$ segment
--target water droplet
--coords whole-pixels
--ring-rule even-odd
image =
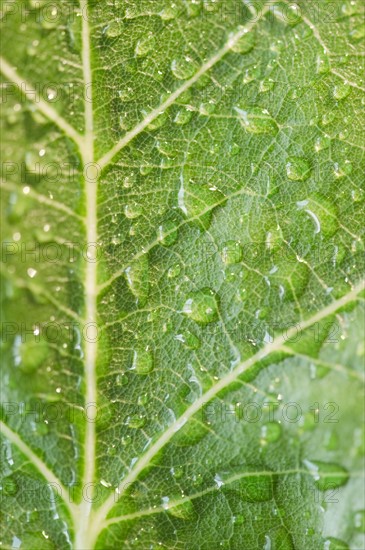
[[[170,278],[174,278],[178,276],[181,272],[181,268],[180,264],[176,263],[168,269],[167,276]]]
[[[286,301],[293,301],[302,295],[307,285],[309,277],[309,269],[306,264],[295,259],[295,257],[291,257],[290,261],[286,261],[282,258],[278,258],[275,262],[275,271],[271,270],[271,272],[267,278],[271,287],[275,288],[281,300]]]
[[[180,179],[181,184],[178,193],[178,206],[189,219],[190,217],[190,222],[199,227],[209,228],[211,222],[213,209],[225,203],[225,197],[219,190],[214,187],[210,187],[203,185],[197,185],[189,182],[185,182],[182,175]]]
[[[309,162],[305,158],[301,157],[290,157],[286,165],[286,170],[287,176],[290,180],[295,181],[303,181],[309,178],[311,172],[311,168]]]
[[[138,41],[135,50],[135,54],[139,57],[143,57],[147,55],[150,51],[154,49],[155,45],[155,39],[152,33],[149,33],[149,34]]]
[[[178,430],[173,440],[174,445],[182,447],[188,446],[192,446],[200,442],[209,432],[208,427],[199,419],[194,419],[194,417],[182,423],[182,427]]]
[[[262,444],[265,444],[275,442],[279,440],[281,436],[282,430],[281,425],[277,422],[272,421],[266,424],[261,427],[261,440]]]
[[[273,473],[268,470],[262,473],[257,472],[257,468],[249,466],[244,468],[248,475],[245,475],[236,481],[227,485],[227,491],[233,491],[239,494],[241,499],[248,502],[263,502],[272,500],[273,496]]]
[[[241,244],[235,241],[231,240],[225,243],[223,248],[221,252],[222,261],[227,265],[239,263],[242,259],[242,249]]]
[[[4,494],[8,496],[15,496],[18,490],[18,485],[16,481],[12,476],[9,476],[4,478],[3,479],[1,483],[1,488]]]
[[[177,518],[184,520],[193,520],[196,516],[196,514],[193,503],[191,500],[187,500],[181,504],[177,506],[172,507],[168,507],[167,510],[169,514]]]
[[[116,20],[114,21],[113,21],[105,28],[104,33],[107,38],[115,38],[121,35],[123,31],[123,25],[121,21],[120,20]]]
[[[49,354],[49,345],[43,340],[38,342],[34,341],[22,342],[22,337],[19,335],[15,337],[13,348],[13,353],[15,366],[19,367],[24,373],[34,373],[45,361]]]
[[[177,18],[179,14],[179,8],[175,3],[171,3],[170,5],[165,7],[159,14],[162,20],[167,21]]]
[[[142,415],[134,414],[136,415],[129,416],[126,421],[126,425],[130,428],[134,429],[138,429],[142,428],[145,424],[146,423],[146,419]],[[142,374],[146,374],[145,372]]]
[[[336,178],[341,178],[345,176],[347,176],[351,174],[353,170],[353,166],[351,162],[348,160],[344,161],[346,162],[340,163],[335,162],[334,165],[334,174]]]
[[[334,87],[333,93],[333,97],[337,100],[341,100],[345,98],[350,94],[351,90],[351,86],[348,84],[344,83],[340,83]]]
[[[126,373],[125,372],[121,372],[123,373],[118,374],[116,378],[116,384],[119,386],[124,386],[128,384],[128,377]]]
[[[141,256],[132,262],[130,266],[125,269],[124,273],[130,290],[136,299],[136,303],[142,308],[148,298],[149,286],[149,280],[148,276],[149,272],[149,266],[148,259],[146,254],[142,254]]]
[[[141,205],[136,202],[134,202],[126,205],[125,204],[124,212],[125,216],[129,219],[134,219],[138,217],[142,214],[142,209]]]
[[[178,237],[178,233],[177,224],[173,221],[169,220],[160,225],[157,232],[158,237],[158,241],[163,245],[168,247],[175,243]]]
[[[298,209],[304,210],[307,215],[314,225],[314,233],[316,234],[321,232],[326,236],[330,237],[338,230],[338,209],[334,203],[323,196],[315,193],[312,197],[304,201],[298,202]]]
[[[320,152],[322,150],[329,148],[331,141],[330,137],[325,135],[325,136],[318,137],[315,141],[315,145],[314,147],[316,152]]]
[[[324,491],[342,486],[346,484],[349,478],[349,473],[345,468],[337,464],[318,461],[312,461],[305,460],[304,463],[314,477],[317,486],[319,490]]]
[[[204,288],[201,290],[190,293],[183,307],[183,313],[196,322],[204,325],[218,320],[218,299],[215,292],[208,288]]]
[[[350,548],[347,543],[336,538],[330,537],[328,537],[325,541],[324,543],[323,550],[350,550]]]
[[[264,79],[264,80],[260,82],[260,86],[259,89],[260,93],[265,93],[268,91],[273,90],[275,83],[272,79],[268,78],[269,79]]]
[[[278,127],[275,121],[269,114],[266,110],[264,110],[257,108],[253,108],[249,111],[236,107],[233,109],[238,113],[240,122],[247,132],[254,134],[266,134],[275,135],[278,131]]]
[[[208,101],[208,102],[201,103],[199,106],[199,111],[200,115],[205,116],[209,116],[213,114],[215,112],[216,108],[216,104],[212,101]]]
[[[325,74],[329,72],[330,70],[330,62],[328,57],[326,54],[322,54],[317,57],[316,68],[318,74]]]
[[[152,353],[147,349],[139,349],[134,351],[133,356],[133,361],[132,365],[131,370],[134,370],[137,374],[142,375],[146,375],[153,371],[154,367],[154,362]]]
[[[191,119],[193,114],[193,112],[187,108],[181,108],[177,113],[174,119],[174,122],[179,125],[184,125],[188,123]]]
[[[353,517],[354,519],[354,524],[356,531],[360,532],[361,533],[365,533],[365,510],[360,510],[355,512]]]
[[[123,185],[124,188],[132,188],[135,184],[137,180],[137,178],[135,174],[133,173],[124,178]]]
[[[335,117],[335,113],[334,112],[324,113],[321,119],[321,124],[322,126],[326,126],[330,124],[334,121]]]
[[[354,42],[358,42],[362,40],[365,36],[365,24],[361,24],[350,32],[349,35],[351,41]]]
[[[179,334],[175,336],[175,339],[181,342],[189,349],[193,349],[193,350],[197,349],[201,346],[201,342],[198,337],[189,331],[183,331],[185,332]]]
[[[342,13],[347,16],[350,16],[356,14],[358,10],[358,7],[356,3],[352,0],[348,0],[342,4],[341,9]]]
[[[252,31],[248,32],[246,31],[245,27],[239,26],[236,32],[243,33],[234,43],[231,48],[235,53],[239,53],[243,54],[247,53],[252,50],[255,44],[255,32]]]
[[[188,56],[177,59],[178,60],[173,60],[171,66],[171,70],[176,79],[185,80],[191,78],[195,74],[196,70],[196,66],[192,59]]]

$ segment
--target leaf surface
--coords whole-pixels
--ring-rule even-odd
[[[361,1],[273,2],[176,0],[48,2],[5,2],[2,8],[3,57],[2,272],[2,466],[3,548],[99,550],[118,548],[288,550],[364,548],[363,456],[364,274],[364,6]]]

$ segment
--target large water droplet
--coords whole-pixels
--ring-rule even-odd
[[[233,108],[238,113],[240,122],[247,132],[254,134],[266,134],[275,135],[278,131],[278,127],[274,119],[270,115],[267,110],[263,110],[258,108],[251,108],[250,111],[246,110],[236,107]]]
[[[189,56],[185,56],[173,61],[171,65],[171,70],[176,79],[185,80],[191,78],[195,74],[196,70],[196,66],[193,61]]]
[[[274,422],[269,422],[261,427],[261,443],[264,445],[268,443],[276,442],[276,441],[280,439],[282,431],[281,425],[277,422],[272,421]]]
[[[133,357],[133,361],[132,365],[131,370],[134,370],[137,374],[142,375],[146,375],[153,371],[154,366],[154,362],[152,352],[147,349],[140,348],[142,349],[134,350]]]
[[[190,418],[189,420],[184,422],[181,428],[179,429],[174,437],[173,442],[175,445],[183,447],[188,446],[192,446],[200,442],[209,432],[208,427],[203,423],[201,419]]]
[[[184,125],[188,123],[191,119],[193,114],[193,112],[187,108],[184,108],[184,107],[179,110],[175,116],[174,121],[176,124],[180,125]]]
[[[227,491],[233,491],[239,494],[241,499],[248,502],[263,502],[272,500],[273,496],[273,473],[269,471],[258,472],[256,468],[248,466],[244,468],[248,475],[244,475],[239,479],[227,485]],[[224,476],[221,476],[224,480]]]
[[[241,244],[235,241],[231,240],[225,243],[223,248],[221,252],[222,261],[227,265],[239,263],[242,259],[242,249]]]
[[[218,299],[215,292],[208,288],[204,288],[201,290],[190,293],[183,307],[183,313],[198,323],[203,325],[217,321],[219,317],[218,312]]]
[[[309,178],[311,171],[311,167],[309,163],[305,158],[301,157],[290,157],[287,162],[286,166],[286,170],[287,176],[290,180],[295,181],[303,181]]]
[[[345,98],[350,94],[351,90],[351,86],[348,84],[344,83],[340,83],[334,87],[333,93],[333,97],[337,100],[341,100]]]
[[[225,197],[219,190],[214,187],[208,187],[204,185],[199,185],[184,181],[184,177],[181,175],[180,182],[180,188],[178,192],[178,206],[194,225],[208,229],[211,222],[213,209],[225,203]]]
[[[155,39],[152,33],[149,33],[149,34],[138,41],[135,50],[136,55],[139,57],[143,57],[147,55],[150,51],[154,49],[155,45]]]
[[[247,53],[252,50],[255,44],[255,32],[253,31],[249,32],[245,32],[245,28],[239,25],[237,32],[243,33],[238,40],[235,41],[231,48],[234,52],[243,54]]]
[[[121,21],[120,20],[116,20],[114,21],[113,21],[105,28],[104,33],[107,38],[115,38],[121,35],[123,30],[123,26]]]
[[[325,541],[324,543],[323,550],[350,550],[350,548],[348,544],[336,538],[330,537],[328,537]]]
[[[129,288],[136,299],[136,303],[141,307],[144,305],[147,299],[149,290],[149,266],[148,259],[146,254],[142,254],[142,255],[131,263],[131,265],[126,268],[124,272]]]
[[[135,414],[135,415],[130,416],[127,418],[125,423],[129,428],[134,429],[140,429],[145,425],[146,421],[145,417],[142,415]],[[147,373],[142,373],[145,374]]]
[[[178,232],[177,225],[174,221],[168,220],[158,227],[157,236],[158,234],[158,240],[162,245],[166,246],[170,246],[176,242],[178,236]]]
[[[361,533],[365,533],[365,510],[360,510],[355,512],[353,517],[355,529],[359,532]]]
[[[323,196],[318,194],[316,194],[306,200],[298,202],[298,208],[304,211],[314,226],[314,233],[316,234],[321,232],[326,236],[330,237],[338,230],[338,209],[334,203]]]
[[[22,338],[19,334],[14,340],[13,351],[15,365],[19,367],[24,373],[31,373],[36,371],[46,360],[49,354],[49,346],[44,340],[38,341],[28,341],[22,342]]]
[[[305,460],[304,462],[307,467],[314,477],[317,486],[319,490],[324,491],[342,486],[346,484],[349,478],[349,473],[345,468],[335,463],[330,463],[319,461],[312,461]]]
[[[184,520],[193,520],[196,516],[196,514],[193,503],[191,500],[187,500],[181,504],[177,506],[172,507],[168,507],[167,510],[169,514],[177,518]]]
[[[175,336],[175,339],[182,343],[189,349],[197,349],[201,346],[201,342],[198,337],[189,331],[185,331]]]

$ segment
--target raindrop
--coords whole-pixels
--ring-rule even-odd
[[[290,157],[287,162],[286,166],[286,170],[287,176],[290,180],[295,181],[303,181],[309,178],[311,172],[311,168],[309,162],[305,158],[301,157]]]
[[[130,370],[134,370],[137,374],[142,375],[146,375],[153,371],[154,367],[154,362],[152,353],[147,349],[140,349],[134,350],[133,357],[133,362]]]
[[[278,131],[278,127],[275,121],[269,114],[267,110],[263,110],[258,108],[253,108],[249,111],[236,107],[233,109],[238,113],[240,122],[246,131],[253,134],[266,134],[275,135]]]
[[[149,33],[149,34],[138,41],[135,50],[136,55],[139,57],[143,57],[147,55],[150,51],[154,49],[155,45],[155,39],[152,33]]]
[[[232,240],[225,242],[221,254],[222,260],[226,265],[230,265],[238,263],[242,260],[242,249],[240,243]]]
[[[240,26],[236,31],[242,34],[238,39],[234,41],[233,45],[231,47],[232,51],[243,54],[247,53],[252,50],[255,44],[255,34],[253,31],[249,32],[244,27]]]
[[[334,87],[333,93],[333,97],[337,100],[341,100],[345,98],[350,94],[351,90],[351,86],[348,84],[344,83],[340,83]]]
[[[177,60],[173,60],[171,66],[171,70],[176,79],[185,80],[191,78],[195,74],[196,70],[196,66],[193,61],[188,55]]]
[[[186,331],[182,333],[175,336],[175,339],[180,342],[184,344],[188,349],[192,349],[193,350],[197,349],[201,346],[201,342],[198,337],[189,331]]]
[[[190,293],[183,307],[183,313],[188,317],[200,324],[204,325],[218,320],[218,299],[216,293],[212,290],[208,288],[204,288],[201,290]]]
[[[337,488],[346,484],[349,478],[349,473],[345,468],[335,463],[330,463],[319,461],[314,461],[304,460],[304,464],[312,474],[319,490],[324,491]]]
[[[49,345],[43,340],[38,342],[34,341],[23,342],[22,337],[19,335],[15,337],[13,348],[13,354],[15,366],[19,367],[24,373],[34,373],[45,361],[49,354]]]

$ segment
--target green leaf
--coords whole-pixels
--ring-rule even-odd
[[[76,1],[16,0],[2,3],[3,56],[2,65],[2,257],[2,480],[3,548],[97,550],[131,548],[264,550],[364,548],[363,453],[364,275],[364,4],[360,0],[335,2],[203,0]]]

